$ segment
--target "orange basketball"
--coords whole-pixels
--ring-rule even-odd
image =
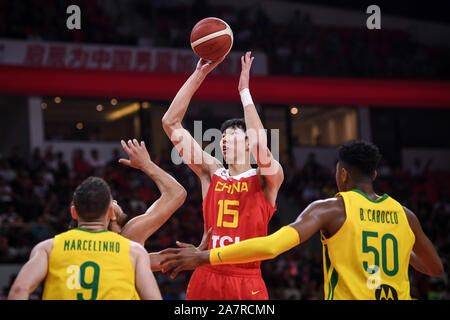
[[[190,39],[192,49],[197,55],[205,60],[214,61],[226,55],[231,49],[233,42],[233,34],[231,29],[227,23],[219,18],[209,17],[198,22],[192,29]]]

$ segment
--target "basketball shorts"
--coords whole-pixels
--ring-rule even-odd
[[[192,275],[186,293],[186,300],[268,300],[268,291],[262,278],[260,269],[246,269],[227,265],[220,268],[209,266],[203,266],[196,269]]]

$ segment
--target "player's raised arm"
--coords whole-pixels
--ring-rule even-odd
[[[120,159],[119,162],[137,169],[139,169],[154,181],[160,191],[161,195],[147,210],[144,214],[138,216],[129,221],[122,229],[121,235],[129,239],[144,245],[145,241],[167,221],[170,217],[183,203],[186,197],[186,190],[170,175],[160,168],[152,161],[143,141],[140,143],[135,139],[128,141],[128,145],[122,140],[122,146],[130,159]]]
[[[264,189],[269,202],[274,206],[278,190],[284,178],[283,170],[279,163],[273,156],[267,145],[267,137],[264,128],[250,94],[249,87],[250,70],[254,57],[251,57],[251,52],[246,52],[245,56],[241,57],[242,68],[238,88],[244,109],[244,115],[250,150],[258,165],[258,173],[264,177]]]
[[[199,87],[209,72],[211,72],[224,58],[224,57],[214,62],[210,62],[200,59],[197,65],[196,69],[180,89],[162,119],[163,128],[169,138],[177,149],[184,161],[200,178],[213,173],[220,163],[219,161],[207,153],[203,151],[201,147],[187,130],[183,128],[182,121],[192,97]]]
[[[53,245],[53,238],[42,242],[36,245],[31,252],[29,261],[22,267],[11,288],[8,296],[8,300],[28,300],[30,295],[44,279],[47,274],[49,254]]]

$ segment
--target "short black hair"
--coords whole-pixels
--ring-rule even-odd
[[[338,158],[342,165],[348,170],[356,169],[359,174],[366,176],[371,176],[375,171],[381,159],[381,154],[378,147],[372,143],[360,140],[356,140],[344,144],[339,147],[338,152]]]
[[[107,213],[107,211],[111,204],[112,197],[110,188],[104,180],[98,177],[88,177],[77,187],[73,195],[73,204],[79,217],[86,221],[93,221],[101,217]]]
[[[233,118],[235,119],[230,119],[225,121],[221,126],[221,133],[223,133],[229,128],[239,128],[246,132],[246,126],[244,118]]]

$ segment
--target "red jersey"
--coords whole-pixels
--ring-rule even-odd
[[[203,214],[206,230],[213,227],[211,238],[209,244],[209,249],[224,246],[242,241],[248,239],[267,235],[268,224],[276,208],[271,205],[266,198],[255,169],[249,170],[237,176],[230,176],[228,171],[224,168],[220,168],[213,174],[207,194],[203,201]],[[235,267],[246,268],[260,268],[260,261],[249,263],[232,265]],[[218,270],[222,269],[226,270],[229,265],[210,266]]]

